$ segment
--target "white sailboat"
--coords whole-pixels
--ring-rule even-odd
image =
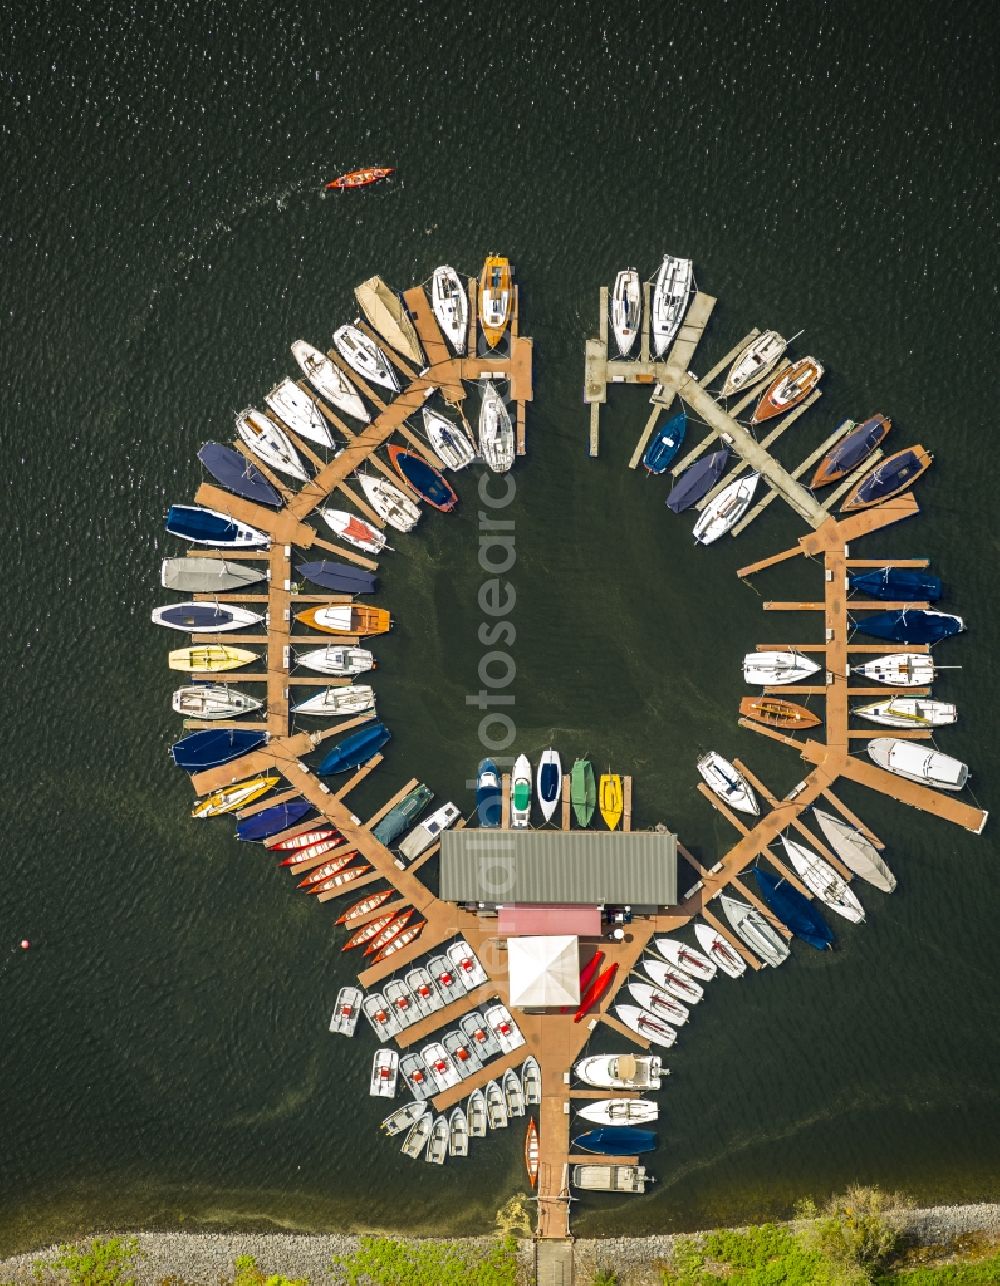
[[[754,792],[749,783],[735,767],[716,752],[710,751],[701,757],[696,764],[698,771],[709,788],[725,803],[738,811],[755,816],[759,816],[760,808]]]
[[[234,688],[221,684],[195,684],[178,688],[173,694],[172,707],[175,712],[184,716],[206,720],[238,718],[262,707],[262,701]]]
[[[729,531],[747,512],[756,490],[760,474],[752,471],[730,483],[707,504],[700,514],[693,530],[695,542],[705,545],[711,544]]]
[[[716,976],[717,966],[700,951],[676,939],[670,938],[658,938],[652,943],[668,963],[685,974],[708,982]]]
[[[797,651],[762,651],[748,654],[743,659],[743,676],[746,683],[754,685],[767,686],[800,683],[820,669],[819,665]]]
[[[707,924],[699,922],[694,925],[695,935],[703,952],[730,977],[737,978],[744,974],[747,966],[743,958],[719,932]]]
[[[965,785],[969,776],[968,766],[954,758],[937,751],[929,750],[919,743],[902,739],[884,737],[871,740],[867,746],[868,755],[878,766],[901,777],[929,786],[951,791],[960,791]]]
[[[355,371],[367,381],[395,392],[399,392],[399,384],[394,370],[382,350],[362,331],[352,324],[340,326],[334,333],[333,342],[344,361]]]
[[[350,686],[325,688],[315,695],[290,707],[292,713],[322,716],[350,716],[372,709],[375,703],[374,690],[368,685],[351,685]]]
[[[788,342],[777,331],[765,331],[757,336],[742,349],[733,362],[719,396],[730,397],[760,379],[771,371],[786,350]]]
[[[396,486],[383,477],[360,472],[358,480],[368,502],[375,511],[388,525],[401,532],[408,532],[415,527],[421,516],[420,508]]]
[[[861,878],[884,892],[892,892],[896,886],[896,878],[876,848],[863,833],[840,818],[813,806],[812,812],[819,827],[830,846],[845,865]]]
[[[860,665],[852,666],[852,672],[870,680],[892,686],[928,686],[933,683],[935,675],[935,666],[932,656],[928,653],[908,653],[903,652],[888,654],[876,657]]]
[[[325,507],[320,507],[317,511],[334,533],[340,538],[364,551],[377,553],[388,546],[386,538],[381,531],[349,512]]]
[[[858,923],[865,919],[864,908],[849,886],[828,862],[806,847],[782,834],[779,838],[786,855],[796,873],[806,887],[829,908],[851,922]]]
[[[539,803],[544,819],[549,822],[561,800],[562,782],[561,760],[558,752],[549,747],[541,756],[536,772],[536,786]]]
[[[285,378],[266,395],[264,400],[269,408],[285,425],[299,436],[328,449],[334,448],[334,442],[326,421],[318,406],[311,396],[289,378]]]
[[[658,1016],[673,1024],[682,1025],[688,1021],[690,1012],[686,1006],[669,993],[648,982],[630,980],[627,985],[630,994],[637,1003],[653,1015]]]
[[[720,900],[723,911],[733,930],[754,953],[769,966],[777,967],[789,956],[789,949],[786,942],[761,913],[747,904],[722,893]]]
[[[422,412],[424,428],[431,446],[445,467],[458,472],[475,459],[476,452],[464,431],[451,421],[433,410],[425,407]]]
[[[675,1043],[677,1036],[676,1030],[662,1018],[651,1014],[640,1006],[616,1003],[614,1007],[616,1014],[623,1023],[637,1034],[662,1047],[669,1048]]]
[[[318,673],[334,676],[346,676],[358,674],[374,668],[374,656],[370,650],[361,648],[332,644],[310,651],[296,653],[294,659],[297,664]]]
[[[468,295],[456,271],[448,265],[443,265],[433,270],[431,292],[432,308],[441,330],[457,354],[462,355],[466,352],[468,333],[469,307]]]
[[[308,481],[308,476],[301,458],[282,429],[268,417],[255,409],[246,409],[236,417],[236,428],[239,437],[251,452],[270,467],[298,481]]]
[[[957,722],[957,706],[941,701],[916,698],[893,697],[852,709],[852,714],[882,725],[899,728],[925,728],[948,725]]]
[[[635,268],[619,271],[616,277],[612,297],[612,327],[618,349],[622,358],[627,358],[633,349],[640,325],[642,295],[639,274]]]
[[[331,403],[333,407],[366,424],[371,417],[358,391],[342,371],[327,355],[303,340],[296,340],[291,347],[293,356],[306,377],[320,395]]]
[[[653,1100],[620,1098],[609,1098],[592,1103],[578,1110],[578,1115],[583,1119],[598,1124],[632,1126],[655,1122],[658,1118],[658,1106]]]
[[[657,275],[651,306],[651,324],[655,355],[661,358],[678,331],[691,295],[693,274],[693,264],[691,260],[665,255]]]
[[[512,467],[515,453],[515,442],[513,428],[508,410],[493,383],[487,379],[483,386],[479,425],[479,435],[480,451],[489,468],[496,473],[505,473]]]

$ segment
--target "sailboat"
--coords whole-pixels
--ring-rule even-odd
[[[592,765],[588,759],[576,759],[571,772],[571,802],[578,827],[586,828],[590,825],[596,806],[596,784]]]
[[[641,289],[639,275],[635,268],[619,271],[616,277],[612,295],[612,328],[621,358],[627,358],[633,349],[639,329],[641,314]]]
[[[824,373],[823,365],[812,357],[804,357],[779,374],[760,399],[751,417],[751,424],[759,424],[782,414],[800,404],[814,389]]]
[[[297,481],[306,482],[309,476],[299,455],[295,450],[285,432],[271,419],[255,409],[245,409],[236,418],[236,427],[238,435],[248,450],[273,469]]]
[[[327,355],[304,340],[296,340],[291,347],[292,354],[306,377],[320,395],[340,411],[364,423],[370,422],[370,415],[356,388],[336,364]]]
[[[802,844],[789,839],[783,833],[779,838],[789,861],[799,878],[813,894],[838,914],[854,923],[859,923],[865,919],[864,909],[860,901],[840,875],[825,860]]]
[[[375,511],[388,525],[401,532],[408,532],[415,527],[421,516],[419,506],[393,484],[383,477],[371,475],[367,473],[358,473],[358,480],[368,502]]]
[[[760,474],[752,471],[727,485],[705,507],[694,526],[693,533],[696,542],[705,545],[711,544],[732,529],[747,512],[756,490]]]
[[[562,772],[559,754],[550,747],[542,755],[538,765],[536,777],[536,786],[539,803],[545,821],[550,821],[560,801],[562,784]]]
[[[341,325],[334,333],[333,343],[343,360],[359,375],[370,383],[383,387],[394,393],[399,391],[399,383],[394,370],[383,352],[370,337],[353,324]]]
[[[509,260],[505,257],[490,253],[486,258],[481,274],[479,288],[479,315],[484,336],[489,349],[496,348],[503,336],[511,317],[513,298],[512,275]]]
[[[831,484],[844,478],[865,461],[879,446],[891,429],[891,420],[878,413],[848,432],[821,460],[809,485],[814,490]]]
[[[326,421],[315,400],[292,380],[287,377],[269,391],[264,400],[268,407],[285,425],[299,436],[328,449],[333,449],[334,441]]]
[[[741,812],[756,816],[760,813],[758,801],[749,783],[733,765],[716,752],[710,750],[698,760],[696,766],[705,783],[723,802]]]
[[[884,892],[892,892],[896,886],[896,878],[876,848],[863,833],[842,819],[813,806],[812,813],[825,838],[842,862],[858,876]]]
[[[609,772],[601,775],[599,786],[600,810],[603,818],[609,830],[614,831],[621,820],[623,811],[623,793],[622,780],[620,776]]]
[[[957,708],[954,704],[935,700],[896,696],[852,709],[852,714],[882,725],[899,728],[927,728],[951,724],[957,721]]]
[[[688,306],[692,290],[693,266],[692,260],[665,255],[657,275],[651,305],[651,325],[653,342],[656,358],[662,357],[676,335]]]
[[[433,312],[442,331],[458,356],[465,354],[467,345],[469,302],[467,293],[456,271],[448,265],[442,265],[433,271],[431,294]]]
[[[777,331],[766,331],[758,335],[742,348],[733,361],[720,394],[724,398],[734,395],[749,385],[761,379],[770,372],[786,350],[788,342]]]
[[[495,386],[489,379],[483,384],[479,426],[479,443],[481,453],[489,468],[496,473],[506,473],[513,465],[515,450],[514,434],[509,413]]]
[[[789,948],[782,938],[756,909],[723,893],[720,900],[724,914],[735,932],[758,957],[770,966],[777,967],[789,956]]]
[[[746,683],[763,686],[769,686],[800,683],[820,669],[819,665],[800,653],[793,651],[762,651],[748,654],[743,659],[743,678]]]

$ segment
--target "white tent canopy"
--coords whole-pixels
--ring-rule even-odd
[[[523,1008],[545,1008],[563,1006],[578,1006],[580,999],[579,978],[580,966],[578,937],[562,935],[512,938],[508,939],[508,966],[511,1006]]]

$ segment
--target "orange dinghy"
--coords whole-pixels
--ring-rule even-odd
[[[310,608],[297,614],[296,619],[302,623],[325,633],[355,636],[375,635],[387,632],[391,626],[390,613],[385,609],[372,606],[349,603],[322,605]]]
[[[489,348],[495,348],[503,336],[511,316],[513,295],[510,263],[506,257],[490,254],[486,259],[481,273],[479,289],[479,308],[480,322]]]
[[[742,716],[769,726],[787,729],[815,727],[821,723],[820,718],[804,707],[786,700],[769,697],[752,698],[748,697],[741,700],[739,710]]]
[[[395,172],[395,167],[369,167],[349,172],[326,184],[325,189],[330,190],[344,190],[367,186],[387,177]]]
[[[538,1133],[534,1119],[530,1117],[526,1132],[525,1141],[525,1164],[529,1182],[532,1188],[537,1187],[537,1182],[539,1163],[539,1148]]]
[[[823,366],[813,357],[805,357],[780,373],[762,396],[751,418],[751,423],[760,423],[782,414],[802,402],[815,388],[824,372]]]

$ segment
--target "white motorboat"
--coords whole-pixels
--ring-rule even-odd
[[[336,715],[345,716],[357,714],[372,709],[375,704],[374,690],[370,686],[362,685],[350,685],[345,687],[330,687],[322,690],[315,695],[290,707],[292,713],[322,716]]]
[[[452,1111],[449,1118],[449,1157],[468,1157],[469,1151],[470,1127],[464,1111],[460,1106],[455,1106]]]
[[[385,1001],[401,1030],[421,1020],[422,1014],[409,988],[401,978],[392,978],[387,983],[384,989]]]
[[[483,1064],[478,1052],[472,1047],[471,1043],[461,1031],[452,1030],[444,1034],[441,1041],[446,1051],[452,1059],[461,1077],[466,1078],[480,1070]]]
[[[640,1006],[616,1003],[614,1007],[616,1014],[624,1024],[639,1035],[654,1043],[666,1048],[670,1047],[676,1042],[677,1031],[662,1018],[653,1015]]]
[[[743,659],[743,676],[746,683],[753,685],[770,686],[800,683],[820,669],[819,665],[797,651],[762,651],[748,654]]]
[[[733,930],[754,953],[769,966],[777,967],[789,956],[789,949],[786,942],[761,913],[747,904],[722,893],[720,900],[723,911]]]
[[[758,335],[745,346],[733,361],[720,395],[724,397],[732,396],[765,376],[772,370],[787,348],[787,342],[777,331],[766,331]]]
[[[363,331],[350,324],[339,327],[333,337],[333,342],[344,361],[359,375],[371,383],[395,392],[399,392],[399,384],[394,370],[382,350]]]
[[[508,1121],[506,1104],[502,1090],[496,1080],[490,1080],[484,1088],[484,1093],[488,1126],[492,1129],[506,1128]]]
[[[903,778],[948,791],[959,791],[964,787],[970,775],[968,766],[960,761],[940,752],[928,749],[919,743],[902,739],[884,737],[871,740],[867,746],[868,756],[880,767]]]
[[[191,601],[162,606],[152,610],[151,617],[153,623],[182,632],[219,633],[242,629],[248,626],[257,624],[265,620],[264,615],[230,603],[213,603],[202,601]]]
[[[668,938],[654,939],[654,947],[669,963],[685,973],[703,981],[710,981],[716,976],[717,966],[701,952],[676,939]]]
[[[642,294],[639,275],[635,268],[618,271],[612,294],[612,327],[618,349],[622,358],[627,358],[633,349],[640,327]]]
[[[825,838],[842,862],[858,876],[884,892],[892,892],[896,886],[896,878],[876,848],[863,833],[840,818],[814,807],[812,812]]]
[[[433,312],[442,331],[456,353],[461,356],[466,352],[468,336],[469,306],[468,294],[455,270],[446,264],[433,270],[431,286],[431,299]]]
[[[852,672],[874,681],[893,686],[928,686],[933,682],[935,675],[935,665],[930,653],[893,653],[876,657],[869,661],[852,667]]]
[[[482,1089],[476,1089],[470,1095],[466,1104],[466,1116],[468,1123],[470,1137],[485,1137],[487,1129],[486,1100]]]
[[[381,1122],[380,1129],[389,1137],[395,1136],[410,1128],[410,1126],[428,1111],[425,1103],[413,1101],[398,1108]]]
[[[183,716],[206,720],[237,718],[263,707],[262,701],[227,685],[206,683],[183,686],[173,692],[172,707],[175,712]]]
[[[313,398],[289,378],[285,378],[266,395],[264,400],[271,411],[289,429],[300,437],[331,450],[335,444],[325,418]]]
[[[337,365],[324,353],[301,339],[292,344],[291,351],[306,377],[320,395],[328,401],[337,409],[364,423],[369,422],[371,417],[358,391]]]
[[[451,1057],[439,1042],[430,1042],[421,1051],[421,1057],[437,1087],[437,1092],[442,1092],[459,1084],[461,1079],[460,1075]]]
[[[548,747],[540,758],[536,772],[536,786],[539,804],[545,821],[550,821],[561,800],[562,782],[562,772],[560,756],[554,749]]]
[[[665,255],[657,275],[651,305],[651,327],[656,358],[662,357],[675,336],[687,309],[692,289],[693,265],[691,260]]]
[[[594,1087],[619,1090],[655,1090],[660,1088],[661,1076],[665,1074],[660,1057],[655,1055],[612,1054],[608,1055],[591,1055],[578,1060],[573,1069],[577,1078]]]
[[[435,842],[439,840],[441,832],[446,829],[459,819],[461,812],[454,803],[448,802],[441,806],[418,824],[401,842],[397,848],[401,858],[395,863],[400,869],[404,869],[406,861],[413,861]]]
[[[411,1125],[401,1148],[401,1152],[412,1159],[415,1159],[423,1153],[432,1130],[434,1118],[432,1112],[424,1111]]]
[[[523,1117],[526,1111],[523,1088],[515,1070],[509,1067],[503,1074],[501,1085],[507,1109],[508,1120],[517,1117]]]
[[[161,567],[161,583],[165,588],[186,593],[221,593],[236,589],[244,589],[265,579],[270,573],[257,564],[243,563],[233,560],[182,556],[163,559]]]
[[[403,976],[407,986],[413,995],[422,1013],[427,1016],[443,1008],[444,1003],[427,970],[422,966],[414,966]]]
[[[783,833],[779,838],[788,859],[803,884],[818,898],[833,911],[855,924],[865,919],[864,908],[845,880],[825,860],[802,844],[789,839]]]
[[[476,455],[475,449],[464,431],[455,423],[426,406],[422,411],[424,429],[431,447],[446,468],[456,471],[461,470],[474,460]]]
[[[643,958],[642,963],[648,977],[660,988],[688,1005],[699,1003],[705,994],[702,986],[690,975],[683,970],[669,962],[648,955]],[[713,964],[711,977],[717,970]]]
[[[448,1121],[443,1115],[439,1115],[434,1120],[430,1136],[428,1140],[424,1159],[431,1164],[443,1165],[447,1154],[449,1138],[449,1128]]]
[[[409,1051],[400,1058],[399,1071],[410,1091],[418,1101],[424,1101],[431,1097],[437,1091],[420,1054],[414,1051]]]
[[[730,483],[707,504],[700,514],[693,530],[695,542],[705,545],[711,544],[729,531],[747,512],[756,490],[760,474],[752,471]]]
[[[385,998],[381,993],[376,992],[365,995],[361,1007],[376,1036],[380,1041],[392,1038],[400,1032],[404,1024],[399,1022]]]
[[[479,437],[480,453],[490,469],[496,473],[506,473],[513,466],[515,451],[514,432],[509,413],[494,384],[488,380],[483,384],[479,426]]]
[[[698,922],[694,926],[695,935],[703,952],[730,977],[737,978],[744,974],[747,966],[743,958],[719,932],[707,924]]]
[[[270,467],[298,481],[307,482],[309,476],[301,459],[283,430],[267,416],[253,408],[241,412],[236,418],[236,427],[239,438],[253,454]]]
[[[526,755],[520,754],[515,762],[511,776],[511,827],[518,829],[528,828],[530,821],[532,788],[531,765]]]
[[[363,997],[363,993],[357,987],[343,987],[338,992],[333,1013],[331,1017],[329,1029],[331,1033],[354,1037]]]
[[[682,1025],[688,1021],[690,1011],[686,1006],[669,993],[649,983],[640,981],[628,981],[628,990],[635,1001],[650,1013],[672,1024]]]
[[[374,1054],[370,1085],[370,1096],[379,1097],[394,1098],[396,1093],[399,1063],[399,1054],[394,1050],[387,1048],[380,1048]]]
[[[386,537],[381,531],[349,512],[325,507],[320,507],[317,511],[338,538],[366,552],[377,553],[388,547]]]
[[[475,953],[463,938],[459,938],[447,947],[446,954],[456,969],[457,975],[464,985],[467,991],[471,991],[476,987],[487,981],[487,975]]]
[[[640,1165],[586,1164],[573,1165],[571,1172],[571,1181],[573,1186],[581,1190],[603,1192],[644,1194],[648,1176],[644,1167]]]
[[[468,1042],[470,1049],[473,1049],[484,1064],[501,1055],[502,1051],[498,1040],[483,1017],[477,1009],[463,1015],[459,1020],[459,1029]]]
[[[610,1098],[594,1102],[578,1110],[577,1114],[583,1119],[597,1124],[612,1125],[637,1125],[655,1122],[658,1118],[658,1105],[653,1101],[644,1099]]]
[[[756,816],[760,813],[758,801],[749,783],[735,767],[716,752],[710,750],[698,760],[696,765],[699,773],[708,786],[724,803],[740,812]]]
[[[396,486],[383,477],[360,472],[358,480],[368,502],[375,511],[388,525],[401,532],[408,532],[415,527],[421,516],[420,508]]]
[[[541,1104],[542,1090],[541,1069],[537,1059],[533,1055],[529,1055],[522,1065],[521,1072],[521,1080],[524,1092],[526,1106],[537,1106]]]
[[[855,708],[852,714],[882,725],[899,728],[924,728],[948,725],[957,722],[957,707],[953,704],[935,700],[905,697],[893,697]]]
[[[502,1003],[498,1002],[485,1008],[484,1015],[487,1023],[500,1045],[503,1053],[511,1053],[525,1043],[525,1038],[507,1008]]]
[[[355,297],[370,326],[394,348],[419,369],[424,366],[425,358],[419,339],[403,299],[377,274],[355,287]]]
[[[374,657],[371,651],[367,649],[330,644],[330,645],[309,651],[295,653],[295,663],[315,672],[333,676],[350,676],[362,673],[374,668]]]
[[[443,956],[430,957],[427,965],[427,969],[446,1004],[462,999],[467,992],[458,977],[454,966]]]

